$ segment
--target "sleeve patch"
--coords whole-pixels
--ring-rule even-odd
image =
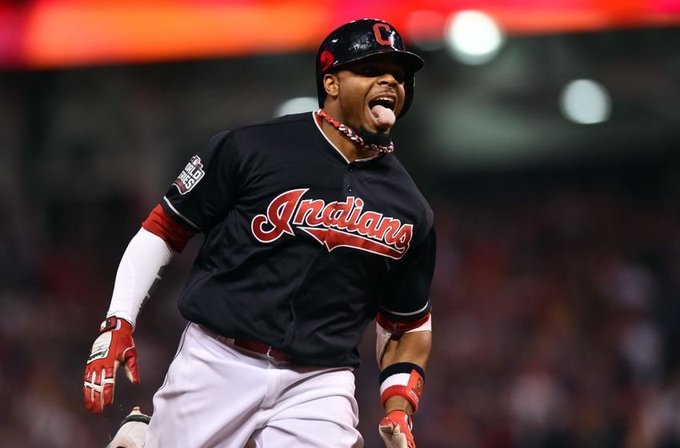
[[[201,180],[205,176],[205,172],[203,169],[203,164],[200,157],[198,155],[194,155],[180,173],[172,185],[176,187],[181,195],[184,195],[191,191]]]

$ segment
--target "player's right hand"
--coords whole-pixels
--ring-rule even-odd
[[[105,407],[113,402],[116,372],[120,362],[124,363],[126,373],[129,380],[135,384],[139,383],[139,376],[137,366],[137,358],[135,346],[132,336],[132,327],[131,323],[123,319],[113,316],[104,320],[100,326],[100,334],[94,342],[85,368],[84,379],[84,397],[85,407],[96,414],[101,413]]]
[[[379,424],[379,433],[385,444],[386,448],[416,448],[415,442],[411,431],[412,427],[411,417],[402,410],[392,410],[386,414]]]

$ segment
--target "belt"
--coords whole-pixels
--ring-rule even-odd
[[[288,354],[259,341],[230,338],[220,335],[202,325],[201,328],[212,336],[217,340],[227,345],[235,347],[262,355],[275,360],[289,363],[293,361],[293,357]]]
[[[232,339],[233,343],[233,346],[264,355],[270,358],[285,362],[292,362],[294,358],[290,355],[258,341],[250,340]]]

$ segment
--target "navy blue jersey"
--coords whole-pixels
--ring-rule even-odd
[[[227,337],[257,340],[289,354],[300,363],[321,366],[359,366],[357,347],[366,326],[379,312],[394,322],[415,322],[430,312],[429,290],[434,268],[435,242],[432,210],[394,154],[351,163],[326,139],[312,112],[284,117],[260,124],[242,127],[217,134],[199,154],[194,155],[165,195],[162,206],[174,219],[193,230],[206,236],[178,305],[183,316]]]

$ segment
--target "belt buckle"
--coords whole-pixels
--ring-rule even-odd
[[[266,357],[270,359],[274,359],[271,355],[272,346],[267,346],[267,350],[265,354]]]

